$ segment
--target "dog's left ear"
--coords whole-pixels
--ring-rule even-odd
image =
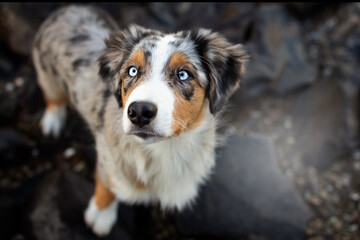
[[[190,32],[190,37],[194,42],[198,53],[201,57],[201,61],[204,69],[207,73],[209,83],[207,92],[209,100],[211,113],[214,114],[220,110],[234,91],[238,88],[245,70],[245,64],[247,61],[248,57],[244,49],[243,45],[239,44],[234,45],[229,42],[222,36],[218,33],[205,29],[199,29]]]

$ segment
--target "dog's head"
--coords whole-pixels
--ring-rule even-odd
[[[174,34],[164,34],[158,31],[143,28],[136,25],[132,25],[126,29],[112,34],[105,40],[106,48],[99,60],[99,74],[114,92],[120,108],[124,111],[122,122],[125,133],[139,136],[144,139],[155,137],[163,138],[177,136],[200,125],[204,118],[205,112],[208,108],[212,114],[216,114],[239,85],[243,74],[247,57],[241,44],[233,45],[220,35],[205,29],[178,32]]]

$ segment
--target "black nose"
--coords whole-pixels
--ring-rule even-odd
[[[157,112],[157,108],[154,104],[147,102],[134,102],[129,105],[128,110],[128,116],[131,122],[136,125],[140,127],[140,128],[150,123],[155,117]]]

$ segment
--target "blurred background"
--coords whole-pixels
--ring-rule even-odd
[[[106,239],[182,239],[238,239],[242,240],[295,239],[360,239],[360,152],[359,145],[360,7],[358,3],[119,3],[90,3],[106,10],[123,27],[133,23],[167,32],[203,27],[219,31],[233,42],[244,44],[250,56],[245,79],[240,88],[233,96],[224,117],[229,123],[225,132],[229,137],[227,143],[218,150],[217,166],[209,182],[201,188],[200,195],[192,207],[182,212],[161,212],[157,206],[129,206],[123,203],[119,209],[119,219],[114,229]],[[70,110],[66,129],[59,139],[46,138],[40,133],[39,122],[45,107],[30,55],[33,37],[41,23],[52,11],[69,3],[0,3],[0,239],[22,240],[27,239],[97,239],[85,225],[81,217],[93,190],[93,173],[96,156],[94,141],[83,120],[74,110]]]

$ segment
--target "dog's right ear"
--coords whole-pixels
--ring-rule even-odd
[[[99,59],[99,74],[103,81],[107,84],[109,89],[114,92],[120,108],[122,104],[121,92],[119,88],[122,81],[119,74],[123,64],[130,55],[134,46],[142,39],[155,31],[148,29],[139,26],[134,23],[127,28],[121,31],[111,33],[109,37],[105,41],[106,47],[103,52]]]

